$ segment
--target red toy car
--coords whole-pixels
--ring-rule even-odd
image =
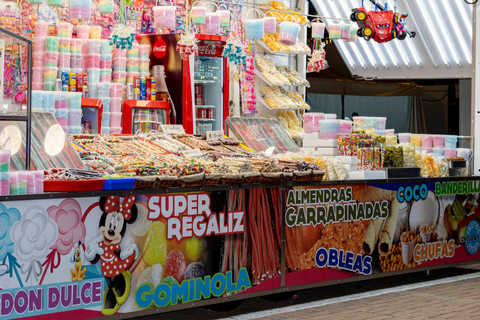
[[[373,38],[373,40],[379,43],[387,42],[398,37],[399,40],[404,40],[407,34],[404,29],[402,19],[407,17],[407,14],[400,15],[399,13],[395,13],[391,10],[387,11],[382,10],[376,11],[371,11],[367,12],[365,7],[352,9],[351,20],[358,23],[359,28],[356,34],[360,37],[362,37],[367,41]]]

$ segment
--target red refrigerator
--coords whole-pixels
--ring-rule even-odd
[[[176,124],[182,124],[186,132],[190,134],[201,134],[205,131],[218,130],[224,130],[225,120],[229,113],[229,72],[227,60],[221,56],[227,38],[223,36],[197,34],[199,52],[195,59],[182,60],[176,48],[180,35],[164,34],[166,35],[142,35],[141,44],[150,44],[150,69],[157,65],[165,66],[166,83],[173,103],[171,115],[176,115]]]

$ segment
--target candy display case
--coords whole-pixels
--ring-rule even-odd
[[[32,41],[20,36],[0,27],[0,83],[6,88],[0,91],[0,104],[2,107],[0,114],[0,120],[3,126],[0,139],[0,149],[4,150],[11,148],[12,155],[19,151],[19,145],[23,145],[25,149],[23,160],[16,163],[24,163],[18,170],[22,170],[30,167],[30,151],[31,139],[30,135],[31,127],[31,108],[32,60]],[[17,139],[14,143],[7,138],[13,134]],[[9,61],[5,61],[8,57]]]
[[[140,133],[148,133],[152,131],[158,131],[161,124],[169,124],[171,108],[169,103],[162,101],[125,100],[123,102],[123,133],[127,134]]]
[[[234,133],[237,138],[242,140],[250,147],[256,151],[265,151],[273,146],[274,149],[273,153],[298,152],[299,148],[283,128],[277,119],[264,119],[250,118],[228,117],[226,121],[227,127]]]

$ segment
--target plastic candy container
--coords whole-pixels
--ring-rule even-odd
[[[100,40],[100,54],[102,54],[107,55],[107,54],[111,56],[112,54],[112,46],[110,45],[110,41],[107,39],[104,39]]]
[[[11,151],[9,150],[0,150],[0,172],[9,172],[10,164],[10,159]]]
[[[227,10],[221,9],[217,11],[220,15],[220,27],[229,27],[230,23],[230,14],[231,14],[230,10]]]
[[[244,19],[244,23],[243,21],[245,32],[245,38],[249,40],[256,39],[260,39],[264,38],[264,19]],[[247,12],[247,16],[248,18],[248,14],[254,9],[252,9]]]
[[[28,171],[26,172],[27,184],[27,193],[30,194],[34,194],[43,193],[44,191],[44,187],[43,183],[44,177],[44,172],[40,170],[38,171]]]
[[[376,130],[385,130],[386,128],[386,122],[387,118],[385,117],[378,117],[375,126]]]
[[[68,117],[68,126],[81,126],[82,112],[82,110],[74,109],[76,110],[71,109],[73,110],[69,110]]]
[[[72,19],[90,19],[91,17],[91,10],[92,0],[69,0],[69,17]],[[64,1],[60,0],[60,3]]]
[[[138,58],[139,56],[139,45],[134,45],[130,48],[132,49],[127,50],[127,58]]]
[[[68,109],[63,109],[65,110],[56,110],[55,115],[56,118],[60,126],[64,127],[67,126],[68,122]]]
[[[111,98],[110,105],[110,111],[114,112],[114,113],[118,112],[122,112],[122,99],[120,98]],[[122,87],[123,89],[123,84]]]
[[[43,91],[39,90],[32,90],[31,93],[32,99],[31,108],[35,110],[42,110],[43,108]]]
[[[340,121],[338,120],[319,120],[319,125],[320,133],[319,135],[320,139],[336,139],[339,132],[339,125]]]
[[[47,36],[46,39],[46,43],[45,50],[48,52],[58,52],[59,46],[59,38],[57,37],[53,37]]]
[[[110,86],[110,97],[113,98],[121,98],[123,90],[123,85],[119,83],[112,83]],[[115,112],[121,112],[119,111],[112,111]]]
[[[100,80],[100,70],[102,69],[96,68],[87,68],[88,83],[92,83],[94,84],[99,82]]]
[[[325,27],[325,23],[321,22],[312,22],[311,24],[312,38],[323,38],[324,36]]]
[[[112,59],[111,55],[106,54],[102,54],[100,57],[100,68],[105,69],[111,69],[112,65]]]
[[[26,194],[27,192],[27,179],[26,172],[24,171],[14,171],[16,172],[11,172],[9,173],[10,183],[10,194]]]
[[[153,9],[154,21],[154,25],[156,29],[171,29],[175,28],[176,16],[175,11],[176,13],[176,6],[154,6]]]
[[[61,38],[68,38],[68,39],[72,37],[72,25],[69,23],[65,22],[62,22],[58,23],[56,28],[57,30],[57,36]]]
[[[458,136],[451,135],[447,135],[446,137],[445,135],[445,148],[452,148],[452,149],[457,147]]]
[[[414,144],[416,148],[417,147],[421,147],[422,145],[422,137],[419,135],[411,135],[410,138],[410,143]]]
[[[58,110],[63,109],[67,109],[67,100],[68,92],[64,92],[62,91],[60,92],[55,92],[55,109]]]
[[[110,127],[121,127],[122,125],[122,113],[115,113],[111,112],[110,115]]]
[[[344,134],[351,134],[352,132],[352,128],[353,122],[345,120],[339,120],[339,133]]]
[[[305,133],[306,131],[307,133],[314,132],[319,132],[319,120],[323,120],[324,118],[324,114],[322,113],[305,113],[304,118]]]
[[[110,69],[100,69],[100,82],[111,82],[112,78],[112,70]]]
[[[342,25],[341,34],[341,38],[344,39],[349,39],[350,33],[350,28],[351,28],[350,24],[346,23],[345,23],[343,24]]]
[[[82,93],[80,92],[69,92],[67,98],[67,105],[69,110],[81,110],[81,105]]]
[[[138,46],[139,50],[139,59],[149,59],[150,47],[149,45],[140,45]]]
[[[98,4],[98,8],[100,13],[113,13],[114,9],[114,1],[112,0],[99,0]]]
[[[264,24],[264,32],[265,34],[269,34],[276,33],[276,18],[274,17],[270,17],[266,16],[263,18]],[[267,14],[269,13],[268,11]]]
[[[88,25],[77,25],[76,28],[77,34],[77,38],[80,39],[89,39],[89,34],[90,26]]]
[[[126,70],[127,62],[127,58],[121,57],[115,57],[112,59],[113,67],[114,65],[114,70],[117,71],[125,72]]]
[[[196,7],[192,7],[191,11],[192,19],[193,24],[197,25],[201,25],[205,24],[206,18],[206,8],[202,6],[194,6]]]
[[[35,21],[35,39],[43,37],[46,37],[48,34],[48,28],[49,24],[46,22],[41,21],[37,21],[36,23]]]
[[[101,46],[101,40],[97,39],[92,39],[88,40],[88,53],[91,54],[100,54]]]
[[[91,26],[89,30],[89,38],[92,39],[101,39],[102,27],[100,26]],[[78,0],[74,0],[72,1],[76,1]]]
[[[341,38],[341,34],[342,26],[338,23],[331,23],[329,26],[329,38],[332,39],[339,39]]]
[[[202,25],[201,29],[203,33],[208,34],[218,34],[220,31],[220,14],[217,12],[207,12],[206,15],[206,20],[204,25]],[[262,32],[263,30],[263,26],[262,27]],[[263,21],[262,24],[263,25]]]

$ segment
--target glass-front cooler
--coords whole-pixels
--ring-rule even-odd
[[[167,102],[161,101],[137,100],[125,100],[123,103],[123,134],[146,133],[153,131],[158,131],[160,125],[169,124],[170,112],[170,106]]]
[[[223,116],[224,68],[224,59],[221,57],[215,57],[195,56],[194,71],[195,97],[195,101],[194,124],[195,122],[194,134],[201,135],[207,131],[223,130]]]

